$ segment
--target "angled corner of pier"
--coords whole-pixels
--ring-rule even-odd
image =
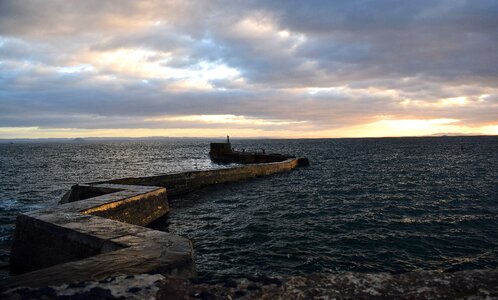
[[[100,185],[79,185],[71,189],[78,193],[89,195],[97,189],[107,191],[107,193],[84,199],[76,199],[53,208],[20,215],[17,220],[11,255],[11,266],[13,271],[21,274],[10,278],[0,283],[0,287],[19,286],[37,286],[54,285],[72,281],[97,280],[115,274],[131,274],[154,273],[166,275],[195,276],[195,265],[193,259],[193,247],[188,239],[164,232],[142,227],[169,212],[166,189],[161,187],[102,184]]]

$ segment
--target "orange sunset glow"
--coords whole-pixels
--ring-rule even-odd
[[[297,9],[289,4],[235,3],[184,1],[125,1],[101,7],[98,1],[78,2],[52,1],[44,2],[13,1],[3,4],[0,24],[0,138],[146,137],[151,136],[192,137],[217,137],[229,134],[240,137],[301,138],[428,136],[449,134],[498,135],[498,114],[497,55],[498,43],[488,19],[482,15],[485,8],[465,2],[446,3],[444,8],[419,6],[402,8],[394,15],[373,7],[370,12],[379,19],[362,18],[360,10],[342,10],[331,3],[319,7],[310,2],[308,9]],[[461,26],[462,19],[471,20]]]

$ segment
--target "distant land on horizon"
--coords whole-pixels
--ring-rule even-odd
[[[164,140],[173,141],[177,140],[181,141],[196,140],[208,140],[212,141],[225,140],[225,137],[169,137],[153,136],[151,137],[89,137],[67,138],[26,138],[4,139],[0,138],[0,143],[26,143],[33,142],[38,143],[49,142],[61,142],[76,143],[114,141],[160,141]],[[470,134],[458,133],[436,133],[436,134],[420,136],[401,136],[371,137],[334,137],[312,138],[285,138],[263,137],[234,137],[230,136],[231,140],[290,140],[308,139],[312,140],[321,139],[374,139],[397,138],[416,138],[439,137],[498,137],[498,135]]]

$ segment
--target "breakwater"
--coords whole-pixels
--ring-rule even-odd
[[[244,165],[239,167],[204,171],[195,171],[146,177],[130,178],[126,178],[107,181],[96,182],[92,184],[119,184],[132,185],[155,186],[164,187],[168,189],[168,196],[178,196],[206,186],[217,184],[249,179],[269,175],[276,173],[289,171],[301,165],[302,159],[296,158],[289,158],[282,161],[261,163]]]
[[[216,170],[189,172],[146,177],[129,178],[75,185],[63,198],[60,205],[53,208],[20,215],[17,219],[11,257],[11,265],[13,273],[23,273],[0,282],[0,287],[27,286],[33,287],[59,284],[74,281],[103,279],[113,274],[141,274],[146,273],[192,277],[196,276],[192,245],[189,240],[175,235],[142,227],[168,213],[169,207],[167,197],[181,194],[210,185],[248,179],[291,170],[299,166],[299,159],[290,158],[283,161],[246,165],[238,167]]]

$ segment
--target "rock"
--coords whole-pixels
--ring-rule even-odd
[[[120,275],[112,276],[100,281],[85,281],[73,282],[56,286],[52,286],[36,288],[26,287],[19,287],[7,290],[0,295],[2,299],[154,299],[164,278],[162,275],[154,275],[143,274],[130,276]]]
[[[158,299],[212,299],[257,299],[498,299],[498,268],[488,270],[469,270],[452,273],[446,273],[426,271],[412,272],[397,275],[386,273],[355,273],[347,272],[335,274],[312,274],[304,276],[287,276],[279,278],[261,278],[254,277],[242,279],[229,279],[224,282],[212,284],[199,281],[182,280],[166,278],[163,282],[158,295]]]

